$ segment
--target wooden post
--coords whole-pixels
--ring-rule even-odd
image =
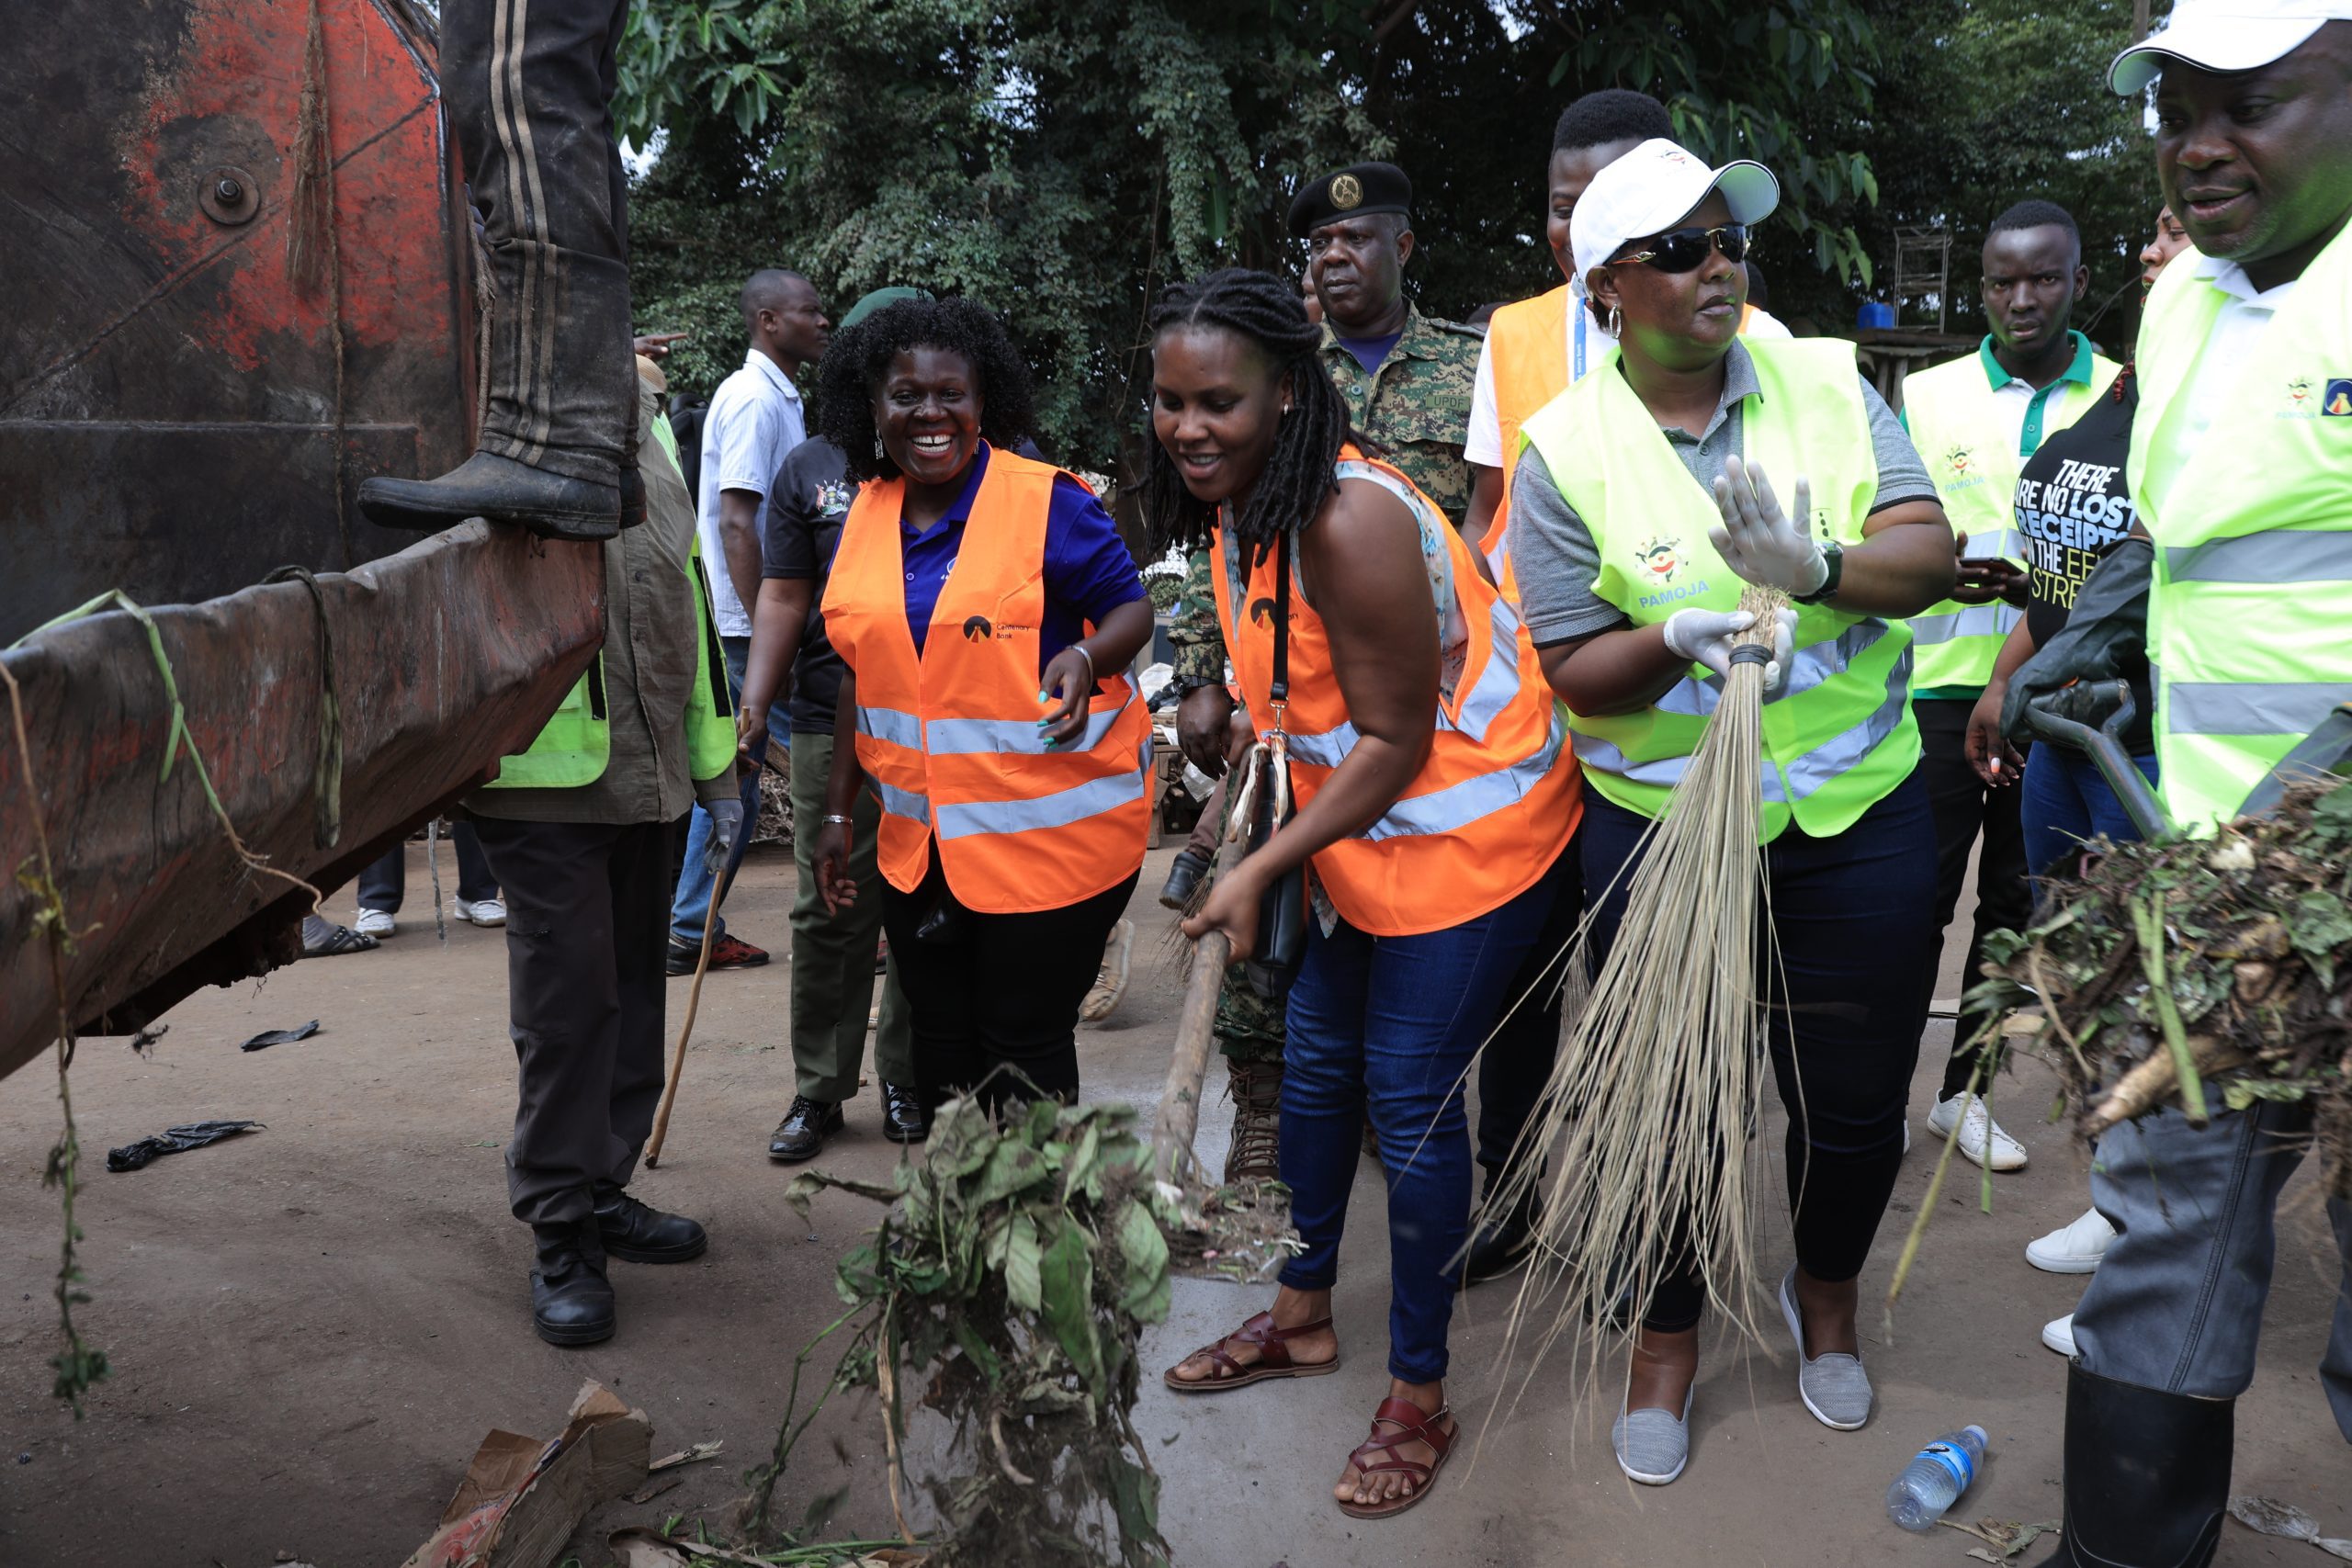
[[[1182,1166],[1192,1159],[1204,1082],[1214,1043],[1214,1024],[1218,998],[1230,959],[1230,942],[1222,931],[1212,931],[1195,945],[1171,1063],[1160,1099],[1154,1145],[1154,1173],[1160,1181],[1174,1181]],[[1219,882],[1233,872],[1247,851],[1238,835],[1222,844],[1215,872]]]

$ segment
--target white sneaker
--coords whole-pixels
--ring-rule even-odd
[[[2029,1161],[2026,1148],[1998,1126],[1984,1110],[1980,1097],[1965,1093],[1938,1101],[1927,1119],[1928,1127],[1940,1139],[1949,1137],[1956,1122],[1962,1123],[1957,1145],[1962,1155],[1996,1172],[2021,1169]]]
[[[2040,1270],[2061,1274],[2086,1274],[2095,1271],[2117,1233],[2094,1207],[2068,1224],[2029,1243],[2024,1252],[2028,1263]]]
[[[389,938],[396,933],[396,921],[393,914],[389,911],[362,908],[351,929],[360,934],[379,938]]]
[[[502,898],[494,897],[478,901],[470,901],[456,897],[452,901],[452,914],[458,920],[486,928],[503,927],[506,923],[507,912]]]
[[[2041,1341],[2047,1348],[2071,1359],[2076,1354],[2076,1347],[2072,1326],[2075,1314],[2070,1314],[2045,1324],[2041,1332]]]

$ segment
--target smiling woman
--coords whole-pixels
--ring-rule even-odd
[[[1140,869],[1148,827],[1150,728],[1125,672],[1153,626],[1139,573],[1100,502],[1075,477],[1008,449],[1026,436],[1031,405],[1026,369],[1000,322],[970,300],[904,299],[842,333],[822,364],[819,428],[841,447],[860,490],[845,520],[822,604],[828,636],[845,663],[835,733],[855,735],[855,747],[837,747],[815,856],[820,893],[830,909],[855,901],[857,881],[848,873],[852,807],[864,787],[880,797],[884,920],[910,1004],[914,1066],[928,1104],[977,1087],[990,1106],[1037,1093],[1074,1101],[1080,1088],[1074,1033],[1078,1012]]]

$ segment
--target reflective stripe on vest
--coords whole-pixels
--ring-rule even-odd
[[[1602,562],[1592,590],[1639,626],[1657,623],[1684,607],[1735,609],[1744,588],[1708,542],[1717,510],[1619,373],[1591,376],[1528,423],[1525,434],[1592,535]],[[1815,837],[1838,834],[1904,780],[1918,761],[1917,729],[1909,711],[1911,636],[1901,624],[1815,605],[1798,607],[1797,646],[1785,694],[1764,708],[1763,839],[1770,842],[1793,821]],[[1813,338],[1747,343],[1761,393],[1742,411],[1745,456],[1771,475],[1810,479],[1817,531],[1849,545],[1860,544],[1879,476],[1852,344]],[[1636,715],[1570,717],[1589,782],[1620,806],[1660,817],[1719,700],[1722,680],[1695,665],[1684,680]]]
[[[1048,750],[1037,728],[1040,636],[1046,607],[1041,565],[1056,468],[1001,450],[991,450],[920,657],[907,622],[902,529],[904,481],[871,481],[862,487],[845,523],[822,601],[829,637],[855,676],[857,758],[883,807],[876,856],[888,882],[911,893],[927,874],[933,843],[950,890],[964,906],[983,913],[1029,912],[1066,907],[1114,886],[1140,867],[1148,831],[1151,728],[1125,675],[1100,681],[1080,738]]]
[[[1437,705],[1431,748],[1413,779],[1373,824],[1314,854],[1314,874],[1339,913],[1356,928],[1379,935],[1407,935],[1449,928],[1493,910],[1534,884],[1564,852],[1582,808],[1577,771],[1566,757],[1568,737],[1517,614],[1478,571],[1469,547],[1405,477],[1347,448],[1336,471],[1339,479],[1377,482],[1405,503],[1424,538],[1443,547],[1464,651],[1460,687]],[[1333,668],[1328,631],[1314,607],[1292,536],[1280,547],[1294,550],[1289,626],[1289,694],[1283,715],[1296,798],[1304,806],[1345,761],[1359,739]],[[1213,571],[1219,617],[1245,701],[1260,735],[1272,735],[1272,617],[1236,616],[1235,608],[1274,598],[1274,560],[1250,563],[1222,525],[1214,542],[1219,569]]]
[[[2015,492],[2023,460],[1996,400],[2007,395],[1992,389],[1977,351],[1965,356],[1908,376],[1903,385],[1905,422],[1955,533],[1967,533],[1966,558],[2022,562],[2025,546],[2015,525]],[[2023,609],[2002,603],[1969,606],[1948,599],[1909,621],[1916,646],[1914,684],[1921,693],[1944,688],[1980,688],[1989,682],[2002,641],[2024,617]],[[2111,387],[2118,367],[2094,354],[2089,385],[2064,381],[2045,394],[2042,437],[2073,424]]]
[[[2234,817],[2272,770],[2338,705],[2352,694],[2352,228],[2346,229],[2315,258],[2236,363],[2210,364],[2209,342],[2228,296],[2188,257],[2162,275],[2146,305],[2139,346],[2141,397],[2127,468],[2142,522],[2156,546],[2147,629],[2156,694],[2160,794],[2176,825],[2193,833]],[[2187,429],[2188,406],[2201,382],[2225,382],[2211,425],[2196,437]]]

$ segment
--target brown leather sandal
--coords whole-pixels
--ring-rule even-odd
[[[1318,1363],[1294,1362],[1285,1344],[1290,1337],[1329,1329],[1333,1320],[1329,1316],[1285,1330],[1276,1325],[1269,1312],[1261,1312],[1250,1318],[1235,1332],[1183,1359],[1207,1356],[1216,1370],[1209,1376],[1196,1380],[1180,1379],[1172,1367],[1164,1373],[1165,1385],[1177,1392],[1190,1393],[1223,1392],[1273,1379],[1326,1375],[1338,1370],[1339,1357]],[[1256,1346],[1261,1358],[1253,1363],[1240,1363],[1226,1351],[1228,1342]]]
[[[1407,1399],[1392,1397],[1384,1400],[1375,1411],[1370,1437],[1351,1453],[1349,1461],[1362,1478],[1383,1472],[1404,1473],[1413,1483],[1413,1491],[1385,1503],[1367,1506],[1343,1501],[1337,1506],[1349,1516],[1366,1519],[1387,1517],[1409,1509],[1430,1494],[1435,1476],[1449,1456],[1455,1436],[1437,1425],[1447,1416],[1450,1406],[1426,1415]],[[1436,1458],[1429,1464],[1402,1458],[1395,1451],[1404,1444],[1419,1440],[1432,1449]],[[1397,1429],[1385,1436],[1380,1429],[1384,1422]]]

